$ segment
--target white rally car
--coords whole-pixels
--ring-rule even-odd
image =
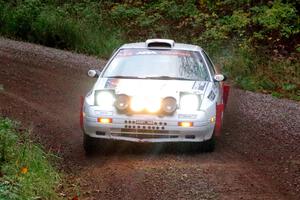
[[[182,142],[201,143],[206,151],[213,151],[215,136],[219,135],[223,116],[224,104],[227,100],[228,89],[221,82],[225,80],[225,75],[217,74],[213,63],[203,49],[198,46],[180,43],[176,43],[172,40],[162,39],[150,39],[145,42],[125,44],[116,50],[102,71],[94,70],[89,70],[88,76],[98,78],[94,86],[82,101],[82,106],[80,120],[84,135],[84,149],[90,153],[94,148],[98,148],[103,140],[113,140],[137,142]]]

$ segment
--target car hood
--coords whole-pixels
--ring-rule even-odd
[[[204,94],[207,87],[208,87],[209,83],[208,81],[198,81],[176,80],[156,80],[150,79],[152,80],[146,79],[127,79],[105,78],[100,78],[94,86],[94,90],[109,89],[114,89],[116,94],[125,94],[129,96],[157,96],[163,98],[168,96],[172,96],[178,100],[180,92],[190,92],[198,94]]]

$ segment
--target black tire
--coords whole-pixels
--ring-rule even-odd
[[[95,148],[99,145],[97,145],[98,139],[94,138],[91,137],[85,134],[83,134],[83,146],[86,154],[89,155],[87,154],[91,154],[98,148]]]
[[[215,149],[215,138],[213,134],[212,138],[203,142],[202,142],[201,146],[201,150],[204,152],[213,152]]]

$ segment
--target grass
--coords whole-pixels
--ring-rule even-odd
[[[18,125],[14,122],[8,119],[0,118],[0,199],[11,200],[43,199],[59,199],[59,198],[56,192],[56,188],[60,181],[60,177],[59,174],[54,167],[50,164],[49,160],[53,159],[53,155],[45,152],[41,146],[32,142],[29,138],[29,132],[17,132]]]

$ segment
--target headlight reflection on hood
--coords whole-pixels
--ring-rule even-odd
[[[102,90],[104,91],[95,91],[95,104],[99,106],[108,107],[112,106],[113,105],[115,101],[115,97],[112,91],[106,90]]]
[[[199,95],[193,94],[182,94],[180,98],[180,109],[188,111],[194,111],[199,109],[200,105],[200,100],[201,100]]]

